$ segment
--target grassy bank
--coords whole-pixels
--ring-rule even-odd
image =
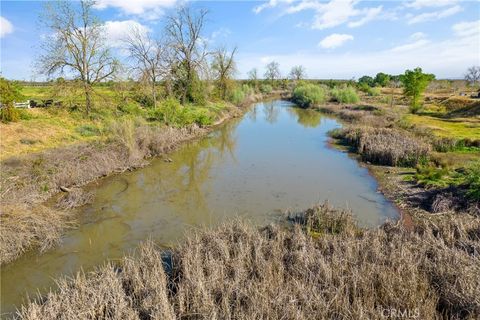
[[[480,225],[478,220],[469,221],[464,224],[453,223],[447,219],[438,219],[434,222],[423,222],[410,231],[405,230],[402,226],[388,223],[380,228],[365,230],[357,227],[348,213],[336,211],[324,205],[291,217],[293,224],[289,229],[271,226],[259,230],[243,223],[232,223],[218,229],[197,232],[169,254],[164,253],[152,243],[142,244],[134,257],[127,257],[117,265],[108,264],[87,275],[81,273],[72,279],[60,279],[58,291],[24,306],[17,315],[17,319],[32,319],[76,318],[139,319],[324,319],[340,318],[353,319],[392,317],[405,314],[422,319],[444,318],[455,319],[472,319],[480,317],[480,261],[478,255],[480,248]]]
[[[84,193],[80,187],[101,177],[146,165],[149,158],[163,155],[173,150],[186,141],[203,136],[223,121],[241,114],[246,106],[265,97],[274,96],[280,93],[273,93],[269,95],[253,94],[246,96],[236,105],[224,103],[210,103],[203,107],[181,106],[176,101],[167,101],[156,110],[150,110],[141,108],[136,111],[123,111],[116,108],[93,112],[88,118],[76,111],[50,108],[42,110],[26,110],[36,115],[14,123],[2,124],[2,135],[7,129],[21,128],[20,134],[9,135],[4,144],[11,146],[10,156],[2,160],[0,178],[0,202],[1,206],[0,223],[0,264],[7,263],[15,259],[26,251],[37,248],[43,251],[56,244],[65,230],[75,226],[76,218],[69,209],[88,203],[92,197]],[[45,132],[43,142],[28,145],[23,148],[22,139],[36,132]],[[59,192],[64,193],[46,208],[43,203]],[[57,136],[70,137],[60,141]],[[157,118],[151,119],[149,114],[154,114]]]

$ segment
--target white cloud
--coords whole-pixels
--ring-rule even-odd
[[[382,11],[383,6],[378,6],[380,7],[366,9],[366,13],[365,16],[359,20],[350,22],[348,26],[353,28],[361,26],[375,19]]]
[[[281,3],[286,3],[288,4],[293,2],[296,0],[270,0],[268,1],[255,7],[254,8],[253,10],[255,14],[259,14],[260,13],[264,10],[269,8],[273,8],[277,6]]]
[[[406,44],[397,46],[390,49],[390,51],[395,52],[402,52],[409,51],[423,47],[429,43],[430,43],[430,41],[426,39],[421,39]]]
[[[406,4],[406,7],[410,7],[416,9],[418,9],[430,7],[440,7],[449,6],[457,3],[459,1],[457,0],[415,0]]]
[[[109,45],[116,48],[121,48],[124,44],[123,42],[126,38],[133,30],[138,30],[142,36],[142,34],[146,36],[150,31],[150,29],[136,21],[132,20],[126,20],[122,21],[105,21],[105,31],[106,39]]]
[[[0,16],[0,38],[2,38],[8,34],[12,33],[14,29],[12,23],[4,17]]]
[[[280,63],[281,72],[287,73],[291,67],[300,63],[306,67],[308,74],[313,78],[328,78],[349,79],[353,77],[359,77],[366,74],[375,74],[380,71],[395,74],[403,73],[408,68],[421,67],[427,72],[436,74],[438,78],[445,78],[462,77],[465,70],[472,65],[480,65],[480,28],[475,28],[480,22],[475,21],[471,22],[464,22],[454,25],[449,39],[441,41],[431,41],[413,45],[418,40],[428,41],[425,35],[419,39],[419,34],[410,36],[408,42],[401,50],[396,47],[373,51],[353,51],[348,53],[328,52],[305,52],[282,55],[272,55],[267,58]],[[238,66],[240,71],[245,72],[254,67],[260,67],[265,65],[260,56],[244,54],[239,54]]]
[[[105,9],[109,7],[120,9],[124,14],[131,15],[136,15],[144,19],[149,20],[154,20],[161,16],[165,8],[169,8],[174,6],[177,2],[177,0],[98,0],[95,6],[98,9]]]
[[[270,1],[254,8],[254,12],[258,13],[268,8],[273,8],[283,3],[291,4],[284,10],[283,14],[292,14],[307,10],[313,10],[315,14],[313,23],[310,24],[313,29],[325,29],[337,26],[348,22],[348,27],[357,27],[377,18],[384,8],[382,6],[359,9],[355,7],[359,2],[358,0],[330,0],[328,3],[321,0],[302,0],[298,1],[290,0],[270,0]],[[353,19],[358,19],[354,21],[349,21]]]
[[[323,39],[319,44],[320,47],[328,49],[332,49],[341,46],[347,41],[353,40],[355,38],[351,35],[347,34],[331,34]]]
[[[480,28],[480,20],[475,21],[463,22],[462,22],[455,24],[452,28],[457,35],[457,36],[462,37],[466,37],[473,36],[479,32]],[[477,41],[480,41],[478,38],[477,37]]]
[[[434,21],[439,19],[453,15],[463,10],[462,7],[461,7],[457,5],[443,10],[436,11],[425,13],[420,14],[409,17],[408,21],[406,22],[409,24],[414,24],[422,22],[430,21]]]

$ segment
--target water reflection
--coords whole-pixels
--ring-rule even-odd
[[[314,128],[318,126],[319,125],[322,118],[322,114],[319,112],[315,110],[307,109],[293,108],[289,108],[288,111],[291,114],[297,117],[297,121],[299,125],[300,123],[303,127],[310,128]]]

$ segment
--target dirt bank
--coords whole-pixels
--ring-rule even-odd
[[[76,226],[76,217],[72,214],[70,209],[88,202],[92,195],[84,193],[80,187],[99,178],[148,165],[149,158],[165,155],[187,141],[204,136],[226,120],[240,116],[253,103],[266,99],[280,98],[283,92],[276,92],[266,96],[258,95],[250,96],[238,107],[231,106],[213,126],[201,128],[195,125],[186,128],[156,127],[145,125],[136,125],[132,122],[118,122],[114,128],[114,137],[106,142],[97,142],[78,144],[62,148],[52,149],[40,153],[3,160],[1,164],[0,185],[0,264],[8,263],[28,250],[36,248],[46,250],[57,243],[64,231]],[[45,202],[58,193],[65,193],[52,205],[46,206]]]

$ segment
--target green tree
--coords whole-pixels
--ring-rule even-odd
[[[204,88],[201,82],[201,74],[206,68],[206,58],[208,54],[205,39],[203,35],[207,14],[207,10],[191,10],[189,7],[183,6],[178,8],[175,14],[166,17],[166,21],[165,32],[168,43],[170,49],[169,58],[172,62],[172,74],[175,92],[179,97],[182,104],[189,102],[201,103],[205,92],[201,92]]]
[[[375,77],[374,81],[376,85],[383,87],[387,86],[390,80],[390,76],[389,75],[382,72],[379,72]]]
[[[0,117],[2,122],[6,122],[17,121],[19,116],[17,111],[14,107],[14,101],[22,99],[21,88],[16,82],[9,81],[1,76],[0,79],[0,101],[2,109],[1,108]]]
[[[365,84],[369,86],[373,86],[375,81],[374,80],[372,77],[368,76],[365,75],[360,78],[359,77],[358,83],[362,85],[363,84]]]
[[[425,90],[430,82],[436,78],[433,74],[429,74],[423,73],[421,68],[418,67],[413,70],[406,70],[404,74],[400,78],[404,88],[404,96],[411,98],[410,110],[413,114],[419,111],[421,107],[421,101],[422,95]]]

